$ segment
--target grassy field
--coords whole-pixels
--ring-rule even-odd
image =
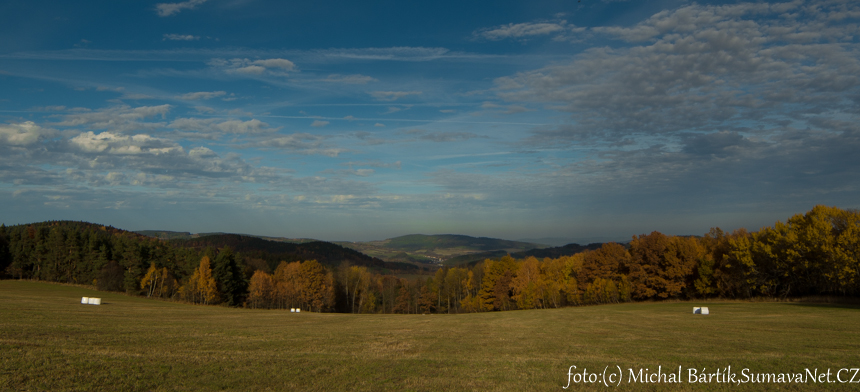
[[[32,282],[0,281],[0,390],[162,391],[177,390],[316,390],[321,391],[362,390],[460,390],[561,391],[567,384],[569,366],[600,372],[606,367],[620,367],[624,374],[621,390],[859,390],[857,384],[687,384],[687,368],[707,368],[708,372],[731,365],[736,372],[748,367],[752,372],[801,373],[806,368],[821,370],[860,367],[860,307],[798,303],[701,302],[713,313],[707,316],[691,315],[692,303],[646,303],[545,310],[453,315],[361,315],[294,313],[180,304],[94,291],[85,288]],[[684,384],[628,384],[628,369],[656,369],[659,365],[673,373],[682,365]],[[102,306],[80,305],[81,296],[102,297]],[[568,390],[606,390],[606,386],[576,384]]]

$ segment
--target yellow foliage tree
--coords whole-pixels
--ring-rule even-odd
[[[191,281],[196,281],[196,292],[195,296],[200,303],[207,304],[217,303],[219,295],[216,282],[212,274],[211,263],[208,256],[204,256],[201,260],[199,266],[192,277]]]
[[[141,289],[147,289],[147,297],[151,297],[161,277],[161,273],[156,267],[154,263],[151,264],[144,277],[141,281]]]
[[[249,285],[249,291],[248,302],[251,308],[269,308],[272,304],[272,300],[274,292],[273,276],[257,269],[251,278]]]

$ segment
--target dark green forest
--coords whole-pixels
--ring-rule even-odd
[[[162,240],[110,227],[82,222],[58,221],[0,227],[0,269],[4,278],[40,280],[91,285],[98,289],[195,303],[264,308],[301,308],[305,310],[365,313],[449,313],[560,307],[633,301],[710,298],[787,298],[816,295],[857,296],[860,291],[860,212],[818,205],[811,210],[755,232],[739,229],[729,233],[716,228],[701,236],[670,236],[657,232],[635,236],[626,244],[591,244],[522,252],[434,271],[421,271],[406,263],[390,263],[329,243],[317,241],[299,244],[269,241],[254,237],[237,235],[216,235],[184,240]],[[398,277],[401,273],[419,274],[417,278]]]

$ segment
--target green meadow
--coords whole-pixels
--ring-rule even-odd
[[[568,368],[600,373],[606,367],[623,369],[620,390],[857,390],[860,384],[793,383],[767,384],[688,384],[688,368],[714,370],[730,366],[739,374],[744,367],[755,373],[804,373],[805,369],[835,372],[842,368],[860,368],[860,306],[794,302],[697,302],[639,303],[556,309],[449,315],[363,315],[299,313],[191,305],[134,297],[67,285],[0,280],[0,391],[158,391],[193,390],[278,391],[476,390],[485,391],[561,391],[568,383]],[[652,374],[660,365],[667,374],[682,366],[682,384],[629,383],[629,372],[647,368]],[[573,383],[568,390],[607,390],[606,385]],[[82,296],[102,297],[102,306],[79,304]],[[711,315],[692,315],[692,306],[709,306]]]

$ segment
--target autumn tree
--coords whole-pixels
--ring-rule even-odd
[[[672,238],[655,231],[648,235],[642,235],[633,238],[630,244],[631,261],[628,268],[633,297],[637,299],[672,298],[681,296],[691,275],[701,248],[696,247],[695,240],[678,237]]]
[[[299,279],[301,291],[301,299],[306,308],[313,311],[321,312],[323,308],[331,305],[331,299],[333,295],[333,277],[328,276],[323,266],[315,260],[309,260],[301,263],[299,270]]]
[[[382,313],[393,312],[395,304],[395,300],[398,294],[398,288],[399,280],[395,276],[387,275],[384,275],[376,277],[376,283],[377,291],[381,297],[380,300],[381,309]]]
[[[413,306],[412,305],[414,301],[413,300],[410,284],[406,279],[400,279],[399,283],[398,294],[395,300],[393,311],[395,313],[407,314],[412,313]]]
[[[250,280],[249,287],[249,294],[247,300],[251,308],[267,308],[271,307],[275,289],[274,281],[272,275],[262,271],[259,270],[255,271]]]
[[[453,308],[456,311],[465,295],[468,293],[469,281],[473,275],[470,276],[469,272],[471,272],[465,268],[456,267],[447,269],[444,279],[445,294],[446,300],[446,308],[449,314]]]
[[[435,312],[436,309],[437,297],[431,288],[431,286],[425,282],[422,285],[419,279],[418,283],[421,287],[419,293],[418,303],[421,313],[427,314],[430,313]]]
[[[471,313],[485,310],[478,294],[479,285],[478,280],[474,277],[476,276],[475,271],[477,268],[467,271],[467,276],[464,281],[465,297],[460,300],[459,304],[461,310]]]
[[[487,259],[484,263],[484,274],[481,289],[478,295],[480,298],[482,306],[485,310],[510,310],[513,306],[511,299],[511,284],[517,268],[517,264],[515,260],[508,255],[503,257],[497,261]]]
[[[157,287],[161,276],[160,272],[158,268],[156,268],[155,263],[151,263],[151,264],[144,277],[141,281],[141,289],[145,290],[147,294],[147,297],[151,297],[155,291],[156,287]]]
[[[210,304],[215,303],[219,300],[219,294],[217,290],[217,284],[212,274],[209,256],[203,256],[198,267],[193,274],[188,280],[180,289],[181,295],[187,300],[194,303]]]
[[[541,297],[540,292],[541,280],[539,264],[538,260],[534,257],[529,257],[521,263],[520,263],[512,280],[510,285],[513,293],[513,298],[516,302],[519,309],[532,309],[539,306]]]
[[[349,266],[347,270],[344,273],[345,282],[344,283],[347,289],[347,298],[350,303],[350,308],[352,313],[356,313],[361,309],[362,301],[367,299],[366,294],[370,285],[371,275],[367,270],[367,268],[362,266]],[[362,293],[364,296],[362,299]]]
[[[616,243],[605,243],[599,249],[582,253],[582,264],[577,273],[578,282],[583,288],[594,280],[600,278],[610,280],[617,280],[621,275],[626,273],[627,266],[630,262],[630,255],[626,249],[621,245]]]

